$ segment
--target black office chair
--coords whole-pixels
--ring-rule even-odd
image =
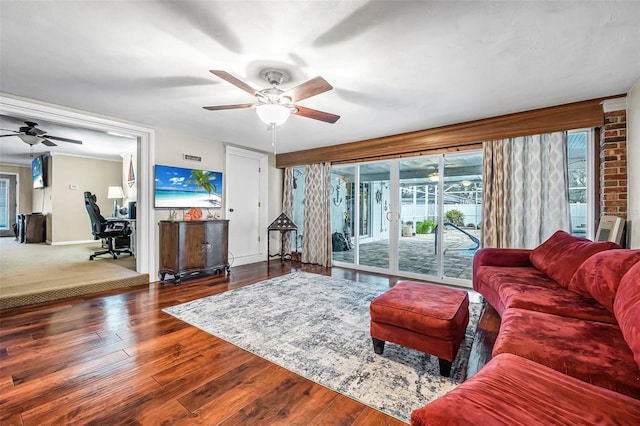
[[[131,229],[128,221],[116,219],[105,219],[100,213],[99,207],[96,203],[96,196],[88,192],[84,192],[85,206],[89,215],[91,222],[92,233],[95,240],[101,239],[105,239],[107,243],[107,249],[102,251],[96,252],[88,258],[93,261],[96,256],[105,254],[109,254],[116,260],[118,254],[127,253],[131,256],[133,254],[130,248],[116,248],[116,240],[120,238],[130,239]]]

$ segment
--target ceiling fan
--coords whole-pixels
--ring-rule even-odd
[[[227,72],[220,70],[210,70],[210,72],[255,97],[258,103],[246,103],[242,104],[202,107],[208,110],[219,110],[249,108],[256,108],[257,113],[261,120],[272,127],[283,124],[291,114],[297,115],[329,123],[335,123],[341,116],[297,105],[294,103],[333,89],[331,85],[321,77],[316,77],[286,91],[281,90],[278,86],[289,80],[289,76],[285,71],[274,69],[267,69],[260,72],[261,77],[266,80],[271,87],[261,90],[257,90]]]
[[[14,134],[0,135],[2,137],[18,136],[23,141],[32,147],[40,143],[50,147],[58,145],[50,140],[54,140],[78,144],[82,144],[82,141],[65,138],[56,136],[46,135],[47,132],[37,128],[37,123],[29,121],[25,121],[26,126],[20,127],[18,131],[6,129],[0,129],[0,130],[10,132]]]

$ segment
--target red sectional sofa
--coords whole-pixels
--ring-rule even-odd
[[[640,425],[640,250],[626,250],[615,244],[606,242],[594,242],[559,231],[534,250],[510,249],[480,249],[474,257],[473,286],[495,308],[502,318],[499,334],[493,350],[493,359],[477,374],[444,396],[412,413],[412,425],[502,424],[551,425],[581,424]]]

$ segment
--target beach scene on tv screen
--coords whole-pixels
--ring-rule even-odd
[[[217,208],[221,207],[222,194],[222,173],[202,170],[156,165],[155,170],[155,207],[178,208],[188,208],[192,207],[207,208]]]
[[[36,157],[32,162],[32,170],[33,188],[44,188],[44,183],[43,162],[42,157]]]

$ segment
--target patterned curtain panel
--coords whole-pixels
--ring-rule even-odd
[[[556,231],[560,229],[570,232],[570,217],[568,179],[567,132],[527,136],[487,142],[483,144],[484,157],[483,174],[483,247],[533,248],[540,244]]]
[[[482,209],[482,247],[509,247],[509,229],[506,213],[509,209],[510,198],[509,183],[505,178],[507,161],[505,161],[503,148],[508,148],[508,144],[501,141],[483,142],[483,174]]]
[[[330,183],[331,163],[326,163],[308,165],[306,171],[304,199],[305,197],[304,214],[304,236],[302,244],[302,262],[322,265],[327,267],[331,267],[331,238],[330,207]]]
[[[282,211],[289,219],[293,220],[293,167],[286,167],[284,173],[283,200]],[[283,243],[286,248],[292,247],[292,240],[291,232],[285,233]],[[289,250],[285,248],[285,252],[289,252]],[[294,246],[292,250],[295,248]]]

